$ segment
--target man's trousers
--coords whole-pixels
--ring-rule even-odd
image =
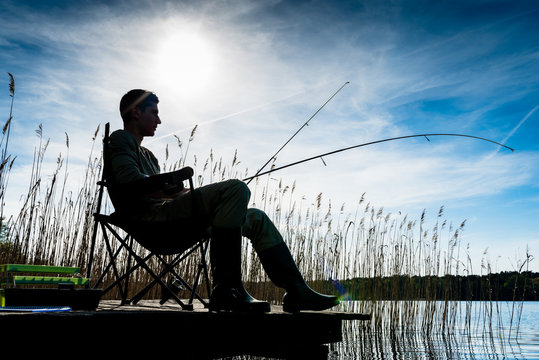
[[[176,225],[178,234],[189,230],[185,226],[201,226],[229,228],[242,228],[242,234],[250,240],[256,252],[266,250],[283,242],[282,236],[264,211],[253,208],[248,208],[251,193],[246,184],[239,180],[228,180],[200,187],[195,190],[196,201],[193,205],[192,193],[188,192],[184,193],[173,199],[164,201],[154,205],[148,210],[143,218],[144,222],[160,224],[166,224],[167,231],[175,232]],[[189,219],[195,219],[199,221],[190,222]],[[193,210],[196,211],[193,217]]]

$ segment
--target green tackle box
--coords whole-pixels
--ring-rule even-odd
[[[74,310],[96,310],[101,296],[101,290],[88,288],[89,280],[80,275],[80,267],[66,267],[39,265],[13,264],[0,265],[0,307],[61,306],[69,307]]]

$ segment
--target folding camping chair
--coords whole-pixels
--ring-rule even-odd
[[[162,251],[148,246],[148,242],[141,241],[144,236],[156,236],[154,230],[143,231],[151,224],[136,223],[125,218],[116,212],[109,215],[101,214],[104,188],[109,188],[110,184],[107,180],[107,176],[109,169],[108,158],[108,149],[110,124],[106,123],[103,141],[103,166],[101,179],[98,183],[98,189],[96,209],[94,216],[94,227],[90,247],[89,265],[87,271],[87,275],[90,279],[98,231],[101,231],[108,256],[108,262],[92,287],[99,288],[107,275],[112,272],[114,281],[103,289],[102,296],[116,287],[120,295],[122,304],[136,304],[156,285],[160,285],[162,294],[161,305],[169,299],[173,299],[185,310],[193,310],[193,302],[196,298],[207,308],[207,303],[197,292],[198,286],[201,279],[205,282],[208,295],[210,288],[206,258],[209,242],[209,234],[201,228],[196,234],[188,234],[196,237],[192,245],[184,249],[177,250],[173,253]],[[200,258],[193,281],[191,285],[179,275],[176,268],[182,265],[189,256],[193,255],[196,251],[200,251]],[[149,276],[151,280],[143,289],[138,291],[134,296],[129,297],[129,286],[130,276],[138,269],[144,270]],[[157,175],[170,176],[171,181],[180,181],[189,180],[190,190],[190,195],[193,199],[193,214],[197,214],[195,210],[196,204],[192,177],[193,170],[187,167],[171,173]],[[189,298],[187,302],[181,300],[177,294],[180,289],[188,290]],[[155,261],[161,266],[161,271],[153,270]],[[125,236],[120,235],[120,229],[126,232]],[[166,283],[163,277],[173,278]],[[186,235],[181,233],[172,235],[180,237]],[[156,234],[163,236],[171,236],[171,234]],[[193,218],[185,221],[193,222]],[[118,263],[125,260],[124,264]]]

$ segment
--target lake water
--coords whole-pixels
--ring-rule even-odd
[[[345,304],[341,310],[346,311],[371,312],[375,315],[373,321],[346,321],[343,325],[343,342],[331,345],[329,359],[503,359],[539,359],[539,302],[430,302],[414,301],[406,302],[389,302],[363,303],[357,302]]]

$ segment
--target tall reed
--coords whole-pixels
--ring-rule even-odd
[[[10,106],[10,110],[8,119],[2,128],[2,137],[0,141],[0,146],[1,150],[0,157],[0,201],[0,224],[0,229],[4,231],[4,203],[5,193],[8,181],[8,176],[15,160],[8,152],[8,148],[11,126],[13,115],[13,108],[15,93],[15,81],[12,73],[7,73],[10,79],[9,84],[9,96],[11,97]]]

